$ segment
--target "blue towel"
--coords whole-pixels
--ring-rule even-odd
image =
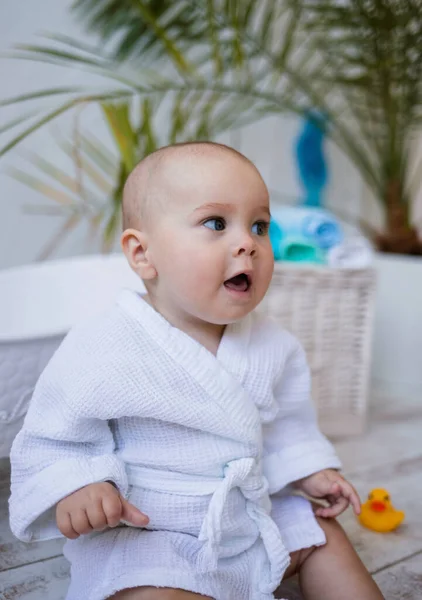
[[[279,250],[280,260],[291,262],[321,264],[326,264],[326,261],[324,253],[319,247],[306,240],[302,237],[298,238],[286,236],[281,242],[279,246]]]
[[[272,209],[272,219],[269,232],[274,254],[275,260],[285,260],[285,248],[289,243],[293,243],[297,250],[297,255],[310,256],[314,254],[313,262],[321,262],[321,255],[316,249],[313,253],[312,248],[317,249],[324,252],[341,243],[343,239],[343,233],[340,225],[334,217],[326,210],[307,207],[278,207]],[[302,253],[298,249],[298,244],[303,244]]]

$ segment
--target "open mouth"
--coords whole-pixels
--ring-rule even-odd
[[[225,287],[232,290],[241,292],[245,292],[249,290],[251,283],[251,279],[249,275],[245,273],[241,273],[229,279],[224,282]]]

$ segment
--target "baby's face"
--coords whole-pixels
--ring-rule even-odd
[[[253,166],[240,158],[225,153],[217,158],[196,157],[191,168],[186,163],[174,165],[168,170],[163,192],[166,199],[157,211],[152,223],[149,238],[149,256],[157,272],[155,293],[161,304],[165,304],[168,309],[212,324],[227,324],[243,317],[254,309],[266,293],[273,273],[273,255],[268,234],[270,214],[267,188]]]

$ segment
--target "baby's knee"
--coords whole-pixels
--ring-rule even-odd
[[[296,575],[300,572],[302,566],[317,547],[315,545],[310,547],[304,548],[297,551],[292,552],[290,555],[290,563],[286,570],[284,574],[283,579],[284,580]]]
[[[334,519],[321,518],[317,517],[317,520],[324,532],[326,537],[326,543],[320,546],[311,546],[291,553],[290,558],[291,559],[290,564],[285,573],[283,579],[286,579],[294,575],[298,574],[303,566],[314,553],[324,552],[334,550],[334,552],[341,552],[341,548],[345,545],[349,546],[350,544],[346,535],[340,524]]]
[[[325,534],[326,538],[326,542],[325,546],[338,547],[344,544],[349,544],[347,536],[343,529],[336,519],[332,518],[323,518],[317,517],[318,523],[323,530]]]
[[[138,587],[125,589],[118,592],[107,600],[212,600],[214,599],[198,594],[178,589],[165,588],[149,587]]]

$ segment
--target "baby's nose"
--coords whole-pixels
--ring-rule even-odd
[[[252,236],[244,235],[238,242],[235,246],[233,254],[235,257],[240,255],[253,256],[256,254],[256,245],[254,240]]]

